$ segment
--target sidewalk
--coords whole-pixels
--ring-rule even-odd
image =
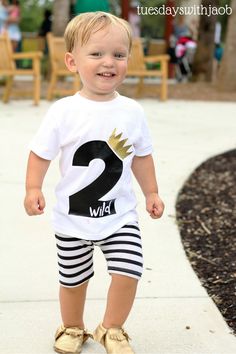
[[[236,104],[232,103],[170,101],[163,103],[148,98],[140,101],[147,113],[149,124],[154,143],[156,164],[161,195],[166,205],[165,215],[158,221],[152,221],[145,211],[144,200],[136,183],[141,228],[142,228],[145,268],[133,310],[125,327],[133,339],[133,346],[137,354],[236,354],[236,338],[231,334],[220,313],[201,285],[185,256],[174,217],[176,196],[184,181],[195,168],[207,158],[235,147],[236,115]],[[44,191],[47,197],[47,209],[43,217],[28,217],[23,210],[24,180],[27,156],[27,144],[37,129],[43,116],[50,104],[43,100],[38,108],[31,105],[31,101],[12,101],[7,105],[0,104],[0,195],[2,206],[0,225],[0,352],[6,354],[53,354],[53,334],[60,321],[58,296],[56,253],[53,234],[50,224],[50,211],[54,202],[54,194],[53,187],[58,180],[57,161],[53,162],[46,178]],[[85,317],[88,329],[92,331],[101,319],[105,306],[106,290],[109,283],[109,277],[106,273],[104,257],[96,249],[95,256],[95,276],[90,283]],[[102,347],[95,343],[89,341],[82,353],[105,353]]]

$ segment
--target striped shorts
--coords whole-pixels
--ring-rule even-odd
[[[137,222],[136,224],[131,223],[124,226],[115,233],[101,240],[95,241],[80,239],[60,234],[55,235],[57,244],[59,272],[59,281],[62,286],[67,287],[76,287],[89,280],[94,275],[93,264],[93,254],[94,246],[100,247],[107,261],[107,269],[109,274],[115,273],[138,279],[140,279],[142,274],[143,264],[142,248],[140,232]]]

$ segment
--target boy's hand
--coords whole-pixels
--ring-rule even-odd
[[[24,202],[24,206],[27,214],[31,216],[34,215],[40,215],[44,213],[45,204],[45,200],[42,191],[39,189],[32,189],[28,191],[27,190],[26,196]]]
[[[164,211],[164,204],[163,202],[157,193],[151,193],[146,196],[146,209],[150,215],[153,219],[156,219],[161,217]]]

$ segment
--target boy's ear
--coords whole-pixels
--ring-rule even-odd
[[[75,60],[73,54],[69,52],[68,51],[65,55],[65,64],[66,66],[69,70],[70,71],[74,73],[78,72],[77,71],[77,68]]]

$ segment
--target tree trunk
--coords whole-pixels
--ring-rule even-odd
[[[121,0],[121,17],[126,20],[128,21],[129,17],[130,5],[130,1],[128,0]]]
[[[53,5],[53,20],[52,31],[55,36],[63,36],[66,26],[69,21],[70,4],[70,0],[54,0]]]
[[[214,40],[215,26],[217,18],[218,17],[214,15],[208,16],[205,14],[201,14],[200,19],[198,37],[196,54],[195,54],[193,66],[193,77],[195,80],[199,80],[203,79],[209,83],[212,79],[213,66],[214,50]],[[218,0],[202,0],[201,5],[205,8],[209,8],[209,5],[213,7],[214,6],[218,7]]]
[[[228,20],[227,32],[226,37],[226,43],[223,56],[222,62],[220,66],[219,73],[217,80],[217,85],[220,90],[231,91],[236,89],[236,67],[235,63],[236,53],[236,1],[231,1],[232,14],[230,16]]]

